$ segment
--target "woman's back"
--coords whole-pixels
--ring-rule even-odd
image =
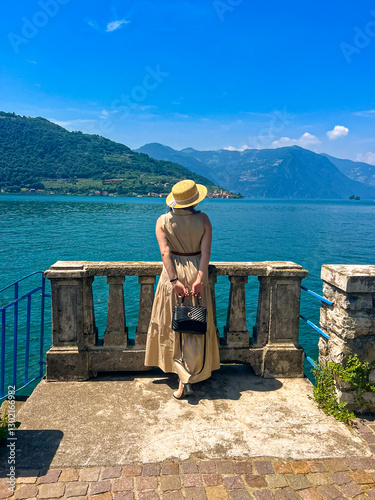
[[[193,212],[187,209],[175,209],[175,212],[170,212],[162,216],[162,226],[171,250],[176,252],[185,253],[194,253],[199,251],[202,237],[204,233],[204,223],[203,214],[200,212]]]

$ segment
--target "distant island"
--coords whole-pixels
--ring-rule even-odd
[[[206,177],[192,172],[183,166],[169,161],[159,161],[144,154],[135,152],[126,146],[97,135],[84,134],[80,132],[71,132],[41,117],[33,118],[12,113],[0,112],[0,193],[7,193],[106,196],[132,196],[167,197],[174,183],[189,178],[208,187],[208,198],[241,198],[241,194],[236,194],[216,184]]]

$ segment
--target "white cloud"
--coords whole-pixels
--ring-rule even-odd
[[[276,148],[296,145],[301,147],[308,148],[319,144],[322,142],[316,136],[306,132],[300,138],[296,139],[292,139],[288,137],[282,137],[278,140],[272,142],[271,147]]]
[[[111,32],[116,30],[122,26],[123,24],[127,24],[131,22],[124,19],[120,19],[122,20],[118,20],[108,23],[106,29],[107,32]]]
[[[190,118],[190,115],[176,112],[172,115],[174,116],[178,119],[186,119]]]
[[[248,145],[244,145],[240,148],[236,148],[232,146],[225,147],[223,148],[224,150],[233,151],[237,151],[242,152],[248,149],[253,149],[248,146]]]
[[[51,119],[48,120],[55,124],[65,128],[66,127],[72,122],[66,121],[61,121],[49,118]]]
[[[87,18],[85,18],[84,21],[92,28],[100,32],[101,30],[101,29],[98,23],[95,19]]]
[[[366,117],[374,117],[375,115],[375,109],[370,109],[372,110],[365,110],[352,113],[357,116]]]
[[[343,126],[337,125],[336,125],[333,130],[327,132],[328,139],[335,140],[341,137],[347,136],[349,132],[349,129]]]
[[[356,161],[360,162],[364,162],[373,165],[375,165],[375,153],[373,152],[368,152],[364,154],[359,153],[356,157]]]
[[[159,108],[155,105],[143,105],[141,106],[140,104],[139,108],[141,111],[150,110],[156,110]]]
[[[49,121],[64,128],[72,129],[76,130],[78,129],[74,128],[76,126],[85,125],[93,122],[93,120],[85,119],[79,119],[67,121],[62,121],[51,118],[48,118]]]

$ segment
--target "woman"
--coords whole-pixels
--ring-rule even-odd
[[[219,352],[213,315],[208,274],[208,266],[210,258],[212,235],[212,228],[208,215],[195,210],[195,206],[207,196],[207,188],[190,180],[185,180],[174,185],[166,201],[171,211],[158,218],[156,225],[156,235],[163,263],[163,269],[157,286],[147,338],[145,366],[159,366],[165,373],[172,372],[177,373],[179,378],[179,388],[173,394],[175,398],[179,399],[192,393],[191,384],[207,379],[211,376],[211,371],[220,368]],[[184,304],[195,302],[200,297],[200,304],[207,308],[206,350],[203,336],[191,334],[180,334],[172,330],[172,312],[176,304],[184,297]]]

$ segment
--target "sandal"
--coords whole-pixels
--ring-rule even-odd
[[[184,384],[180,381],[179,382],[179,386],[178,391],[173,392],[173,396],[177,399],[181,399],[194,393],[193,392],[192,386],[190,383]]]

